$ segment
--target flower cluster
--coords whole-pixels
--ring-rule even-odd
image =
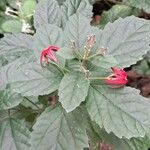
[[[105,81],[105,83],[109,85],[113,88],[119,88],[125,85],[126,85],[127,81],[127,73],[122,69],[116,68],[118,67],[115,67],[111,68],[113,73],[107,77],[106,77],[104,81]],[[57,59],[54,54],[54,52],[58,51],[60,48],[56,46],[51,45],[47,48],[42,50],[40,58],[40,62],[42,66],[43,60],[44,57],[46,64],[48,64],[48,61],[49,59],[54,62],[57,63]]]

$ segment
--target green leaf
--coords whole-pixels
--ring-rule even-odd
[[[47,24],[45,25],[44,25],[37,29],[36,34],[34,36],[33,46],[35,55],[36,55],[38,61],[39,60],[40,62],[40,57],[42,50],[46,48],[51,45],[54,45],[60,47],[64,46],[62,44],[63,37],[62,34],[62,30],[58,27],[53,25]]]
[[[18,9],[18,4],[17,6],[16,0],[4,0],[7,2],[8,6],[12,7],[10,8]],[[25,1],[26,0],[22,0],[21,2]]]
[[[81,66],[80,62],[76,59],[71,59],[73,60],[68,60],[66,61],[66,65],[67,69],[71,70],[72,71],[81,71]]]
[[[60,84],[58,93],[59,97],[59,101],[60,101],[64,109],[68,112],[72,111],[73,110],[80,105],[81,102],[84,101],[88,93],[89,85],[89,80],[85,79],[83,73],[77,72],[71,72],[73,73],[66,74],[62,80]]]
[[[57,53],[57,54],[66,59],[71,59],[75,58],[75,56],[73,50],[70,48],[64,47],[60,49]]]
[[[60,0],[58,2],[55,0],[41,0],[37,5],[36,12],[35,10],[34,22],[34,26],[37,28],[42,25],[47,24],[52,24],[61,27],[65,28],[66,23],[70,16],[71,16],[77,12],[79,12],[84,15],[88,17],[89,19],[92,15],[92,7],[89,3],[88,0],[67,0],[60,6],[59,7]]]
[[[112,73],[110,71],[112,70],[108,69],[107,69],[103,67],[95,65],[89,61],[87,61],[87,70],[89,70],[89,73],[90,77],[101,77],[99,76],[104,77],[108,76],[108,74]]]
[[[23,101],[23,97],[19,94],[12,92],[11,88],[9,87],[8,87],[4,90],[0,90],[0,110],[10,109],[11,108],[16,106]]]
[[[137,138],[125,139],[126,138],[120,139],[115,136],[113,135],[115,134],[109,134],[109,135],[105,133],[103,133],[103,140],[113,148],[113,149],[118,150],[147,150],[149,147],[150,139],[148,139],[148,137],[141,138]]]
[[[31,63],[21,66],[17,71],[16,69],[15,75],[16,75],[12,84],[12,90],[18,93],[20,93],[24,96],[34,96],[50,94],[51,93],[58,89],[58,87],[62,78],[62,74],[59,69],[55,66],[51,64],[46,68],[43,68],[39,65],[35,63]]]
[[[108,88],[107,86],[103,85],[92,85],[89,90],[86,106],[92,120],[94,120],[100,127],[104,127],[104,128],[108,133],[112,132],[117,136],[120,138],[124,137],[128,138],[135,137],[142,137],[146,135],[149,131],[150,120],[149,116],[150,110],[150,102],[145,98],[139,95],[139,91],[128,87],[117,89]]]
[[[113,56],[107,55],[104,56],[100,55],[95,57],[91,60],[91,61],[94,65],[104,68],[108,69],[117,65],[118,64],[116,60]]]
[[[30,148],[29,145],[30,147],[29,140],[30,138],[28,129],[22,124],[24,123],[20,123],[22,122],[18,120],[10,117],[9,116],[8,114],[7,116],[3,117],[5,119],[0,119],[0,142],[1,140],[0,145],[0,149],[3,150],[26,150]],[[1,112],[1,116],[0,118],[2,118],[2,114]]]
[[[32,53],[33,47],[32,49],[32,45],[33,39],[32,41],[32,36],[20,33],[16,34],[6,34],[5,37],[0,40],[0,55],[7,55],[5,56],[12,55],[18,53],[22,56],[22,54],[26,52],[26,53],[29,52],[27,53]]]
[[[90,22],[90,20],[92,16],[92,7],[89,2],[88,0],[66,0],[61,7],[62,21],[62,27],[64,28],[66,25],[67,20],[69,20],[69,18],[73,15],[77,13],[79,13],[86,17]]]
[[[25,16],[23,17],[31,18],[33,15],[35,8],[36,4],[36,0],[26,0],[24,1],[23,1],[20,9],[19,14]]]
[[[137,8],[142,9],[148,13],[150,13],[150,1],[148,0],[124,0],[122,1],[126,3],[125,4],[132,6]]]
[[[132,70],[134,70],[139,73],[142,74],[146,75],[150,75],[150,64],[149,66],[150,62],[150,58],[145,58],[144,56],[144,59],[140,61],[135,65],[132,67]]]
[[[128,139],[124,138],[120,139],[113,134],[114,133],[108,134],[105,130],[98,128],[100,127],[96,124],[92,122],[92,132],[91,130],[90,135],[91,137],[91,133],[95,133],[93,134],[98,138],[93,141],[91,141],[93,146],[98,145],[100,143],[104,143],[110,146],[112,149],[117,150],[147,150],[149,148],[150,144],[150,139],[146,136],[142,138],[134,138]],[[95,142],[95,145],[94,144]]]
[[[20,20],[16,19],[9,19],[5,18],[4,20],[1,20],[0,27],[1,30],[6,33],[17,33],[21,32],[22,28],[22,22]]]
[[[84,46],[86,46],[87,42],[87,40],[88,36],[92,35],[96,32],[98,31],[99,33],[99,30],[94,30],[96,29],[95,27],[91,27],[90,22],[86,17],[78,13],[75,14],[69,18],[69,20],[66,24],[66,26],[64,30],[65,43],[66,47],[69,47],[70,46],[70,42],[73,41],[74,41],[75,45],[75,50],[81,53],[83,53]]]
[[[58,105],[54,107],[50,107],[45,110],[37,120],[37,121],[33,127],[33,131],[31,135],[31,150],[35,150],[35,148],[38,150],[46,149],[53,150],[83,150],[84,147],[88,147],[88,139],[86,133],[86,122],[84,114],[84,112],[82,112],[82,109],[78,109],[70,113],[66,113],[62,108],[60,105]]]
[[[61,5],[67,0],[55,0],[57,1],[59,5]]]
[[[5,0],[1,0],[0,3],[0,11],[5,11],[6,7],[6,1]]]
[[[143,19],[140,19],[133,16],[122,19],[121,18],[112,23],[107,24],[102,32],[99,36],[98,42],[97,42],[99,45],[99,47],[107,48],[109,54],[115,57],[119,64],[119,67],[125,68],[123,67],[128,67],[132,64],[136,63],[138,60],[142,59],[142,55],[146,54],[147,51],[150,50],[150,45],[149,47],[150,39],[150,26],[149,22]]]
[[[0,68],[0,90],[4,90],[5,89],[7,84],[12,83],[14,80],[14,78],[17,78],[16,74],[15,74],[17,69],[20,68],[21,65],[28,63],[29,60],[26,59],[22,57],[20,58],[19,58],[16,60],[10,63],[9,63],[6,65]]]
[[[37,5],[35,12],[34,19],[34,26],[37,28],[41,26],[41,25],[48,24],[48,23],[51,24],[55,25],[60,26],[61,22],[60,9],[58,4],[56,0],[41,0]]]
[[[100,22],[99,27],[101,27],[101,28],[105,26],[108,22],[113,22],[119,18],[122,17],[120,18],[125,18],[125,17],[133,15],[133,13],[136,13],[135,8],[130,7],[125,5],[114,5],[112,8],[107,11],[103,11],[103,13],[102,13]]]

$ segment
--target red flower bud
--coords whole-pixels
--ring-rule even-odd
[[[49,59],[54,62],[57,63],[57,59],[54,54],[54,52],[58,51],[60,48],[59,47],[50,45],[48,48],[42,50],[40,58],[40,62],[42,66],[43,58],[44,58],[46,63],[48,63],[48,59]]]
[[[105,81],[106,84],[111,85],[112,88],[118,88],[124,86],[127,82],[127,74],[123,69],[115,68],[111,68],[113,72],[114,73],[107,77],[107,79]]]

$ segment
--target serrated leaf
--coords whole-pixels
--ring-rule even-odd
[[[19,94],[12,92],[11,88],[9,87],[8,87],[4,90],[0,90],[0,110],[4,110],[9,109],[16,106],[23,101],[23,97]]]
[[[124,0],[122,1],[126,3],[125,4],[132,6],[137,8],[142,9],[148,13],[150,13],[150,1],[148,0]]]
[[[76,13],[79,13],[86,17],[86,18],[90,20],[92,16],[92,7],[89,2],[88,0],[66,0],[61,7],[62,23],[62,27],[64,28],[66,24],[67,20],[69,20],[70,17]]]
[[[37,28],[42,25],[47,24],[52,24],[61,27],[65,28],[66,23],[70,16],[71,16],[77,12],[79,12],[84,15],[88,17],[89,19],[92,15],[92,7],[87,0],[66,0],[65,2],[61,3],[63,5],[59,6],[60,1],[57,2],[57,0],[43,0],[39,2],[36,9],[34,19],[34,26]]]
[[[24,96],[34,96],[50,94],[51,93],[58,89],[58,87],[62,78],[62,74],[57,67],[51,64],[45,68],[43,66],[43,68],[39,65],[35,63],[30,63],[22,66],[15,72],[16,76],[16,77],[11,85],[12,85],[12,90],[18,93],[20,93]]]
[[[128,67],[132,64],[136,63],[138,60],[142,59],[142,55],[146,54],[146,53],[150,48],[149,44],[150,42],[150,25],[148,21],[131,16],[124,19],[121,19],[121,18],[112,23],[107,24],[104,29],[100,35],[97,43],[99,43],[99,47],[102,47],[107,48],[109,54],[115,57],[119,64],[118,66],[122,68],[127,67]]]
[[[7,115],[9,117],[5,117],[5,119],[4,120],[0,120],[1,124],[0,122],[0,149],[3,150],[26,150],[30,148],[29,140],[30,138],[28,129],[18,120],[10,117]],[[2,116],[1,117],[2,119]]]
[[[139,95],[139,94],[138,90],[127,87],[119,89],[114,89],[106,87],[108,86],[102,85],[92,85],[89,90],[89,94],[87,98],[87,104],[86,102],[87,109],[91,117],[91,119],[95,121],[100,127],[104,127],[105,129],[108,133],[112,132],[117,136],[120,138],[123,137],[129,138],[134,137],[141,137],[145,136],[145,134],[149,132],[150,119],[149,116],[150,111],[149,106],[150,108],[150,102],[145,98]]]
[[[6,34],[5,37],[0,40],[0,55],[7,55],[5,56],[13,55],[15,53],[20,53],[20,55],[24,53],[25,52],[32,53],[33,50],[32,45],[32,36],[20,33],[18,34]]]
[[[72,111],[73,110],[80,105],[81,102],[84,101],[88,93],[89,84],[89,80],[85,79],[83,73],[77,72],[71,72],[73,73],[66,74],[62,80],[60,84],[58,93],[59,97],[59,101],[60,101],[64,109],[68,112]]]
[[[62,39],[63,41],[62,30],[58,27],[53,25],[47,24],[45,25],[44,25],[37,29],[36,34],[34,36],[33,46],[34,48],[34,52],[36,56],[38,61],[40,61],[40,57],[42,50],[46,48],[50,45],[54,45],[60,47],[62,47]]]
[[[108,69],[117,65],[118,64],[116,60],[113,56],[107,55],[104,56],[100,55],[95,57],[90,61],[95,65],[106,69]]]
[[[60,14],[60,9],[58,4],[56,0],[41,0],[37,5],[35,12],[34,19],[34,25],[36,28],[41,26],[42,25],[46,24],[50,23],[48,24],[53,24],[59,26],[60,26],[61,21],[60,18],[61,17]]]
[[[66,59],[71,59],[75,58],[75,56],[73,50],[70,48],[64,47],[60,49],[57,53],[57,54]]]
[[[31,150],[39,150],[43,149],[56,150],[83,150],[83,148],[88,146],[88,139],[86,133],[86,123],[84,113],[80,110],[82,109],[78,109],[70,113],[66,113],[62,108],[60,105],[58,105],[54,107],[50,107],[45,110],[37,120],[37,121],[33,127],[33,131],[31,135]],[[69,145],[68,143],[69,140]]]
[[[66,26],[64,30],[65,43],[66,47],[69,47],[70,46],[70,42],[73,41],[74,41],[75,45],[76,51],[80,51],[78,52],[83,53],[84,49],[84,47],[86,44],[88,36],[94,35],[95,33],[95,27],[91,27],[90,22],[86,17],[78,13],[75,14],[69,18],[69,20],[66,24]]]
[[[20,58],[19,58],[16,60],[10,63],[9,63],[6,65],[0,68],[0,90],[4,90],[5,89],[7,84],[11,83],[15,80],[13,79],[16,78],[16,74],[15,73],[16,71],[20,66],[29,62],[30,61],[22,57]]]
[[[103,11],[102,15],[101,16],[99,27],[102,28],[109,22],[113,22],[119,18],[122,17],[120,18],[125,18],[125,17],[133,15],[135,13],[136,13],[135,9],[132,7],[124,5],[114,5],[112,8],[107,11]]]

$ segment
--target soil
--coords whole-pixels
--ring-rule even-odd
[[[132,70],[131,70],[129,71],[128,72],[128,81],[127,86],[130,86],[140,90],[141,92],[140,94],[146,97],[150,97],[150,75],[145,75],[139,74],[136,72]]]

